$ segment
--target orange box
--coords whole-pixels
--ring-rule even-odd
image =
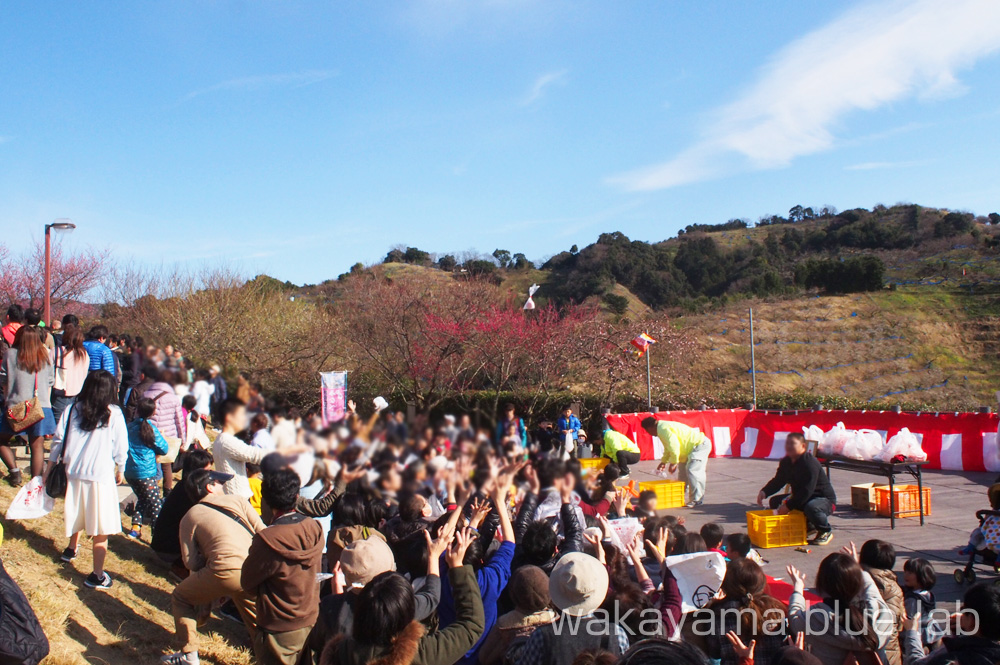
[[[914,485],[895,485],[893,491],[895,498],[896,517],[920,517],[918,486]],[[890,517],[890,492],[888,486],[878,486],[874,488],[876,499],[876,511],[878,516]],[[924,499],[924,516],[931,515],[931,491],[929,487],[923,487]]]

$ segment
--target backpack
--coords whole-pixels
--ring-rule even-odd
[[[0,561],[0,665],[36,665],[49,654],[49,643],[25,595],[15,582],[8,574]]]

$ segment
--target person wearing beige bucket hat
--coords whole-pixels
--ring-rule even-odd
[[[625,631],[608,615],[599,616],[597,611],[604,602],[609,590],[609,575],[604,565],[591,555],[579,551],[563,555],[549,577],[549,596],[560,614],[554,623],[538,628],[526,642],[518,665],[571,665],[576,655],[587,649],[601,649],[619,656],[628,649],[629,641]]]

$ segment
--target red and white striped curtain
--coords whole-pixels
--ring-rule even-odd
[[[886,440],[905,427],[919,438],[928,457],[928,468],[955,470],[1000,472],[1000,448],[997,437],[999,418],[996,414],[970,413],[896,413],[888,411],[827,411],[770,412],[739,409],[700,411],[674,411],[657,413],[609,414],[607,419],[612,428],[633,438],[639,445],[643,460],[658,459],[662,454],[662,444],[639,427],[642,419],[651,415],[659,419],[677,421],[700,429],[713,441],[713,455],[770,459],[780,459],[784,454],[785,438],[790,432],[802,432],[803,426],[816,425],[826,432],[840,421],[849,429],[870,429],[879,431]]]

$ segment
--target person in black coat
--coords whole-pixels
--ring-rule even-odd
[[[792,433],[785,440],[786,456],[780,461],[776,475],[762,488],[756,500],[761,506],[770,497],[769,507],[778,510],[778,514],[786,514],[793,510],[800,510],[805,514],[810,530],[816,530],[816,536],[810,541],[818,546],[831,543],[833,530],[828,517],[833,513],[836,495],[818,460],[807,449],[806,440],[802,434]],[[791,493],[776,495],[785,485],[790,485]]]

